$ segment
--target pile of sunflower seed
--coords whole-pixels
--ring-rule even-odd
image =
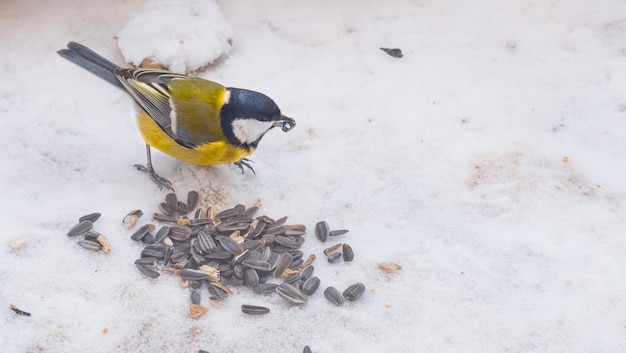
[[[83,238],[78,240],[78,244],[83,248],[94,251],[102,251],[107,254],[111,252],[111,245],[104,235],[93,230],[93,223],[99,219],[101,215],[99,212],[88,214],[79,218],[79,223],[74,226],[67,232],[67,236],[72,237],[77,237],[81,236]]]
[[[196,208],[199,193],[192,191],[187,194],[187,202],[179,201],[175,193],[167,194],[164,201],[159,206],[160,212],[152,214],[152,218],[160,223],[159,227],[153,224],[146,224],[140,227],[131,235],[130,239],[147,244],[135,264],[141,273],[150,278],[158,278],[162,272],[174,273],[189,287],[192,305],[190,309],[192,317],[197,317],[208,310],[200,305],[202,288],[206,286],[211,301],[222,301],[231,293],[230,286],[241,285],[251,288],[255,293],[262,294],[276,293],[291,304],[307,304],[309,296],[313,295],[320,286],[320,278],[313,276],[315,255],[311,255],[305,260],[300,247],[305,242],[306,227],[301,224],[287,224],[287,216],[276,220],[265,215],[256,217],[258,207],[246,207],[241,204],[217,213],[210,207]],[[324,292],[325,297],[335,305],[343,305],[344,299],[356,301],[363,293],[365,288],[362,283],[355,283],[341,294],[333,287],[328,287]],[[324,251],[331,264],[341,258],[349,262],[355,257],[349,244],[338,244]],[[330,236],[345,234],[347,230],[331,231],[326,221],[316,224],[316,236],[324,242]],[[269,308],[255,305],[241,305],[242,312],[252,315],[261,315],[270,312]],[[129,213],[122,221],[131,228],[142,215],[141,211],[136,210]]]

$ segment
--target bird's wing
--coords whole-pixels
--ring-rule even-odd
[[[191,148],[204,143],[224,140],[219,121],[219,109],[211,108],[211,103],[202,99],[211,94],[203,91],[212,87],[198,87],[198,81],[220,86],[212,82],[162,70],[148,69],[116,69],[115,74],[128,92],[134,99],[163,130],[179,144],[185,147]]]

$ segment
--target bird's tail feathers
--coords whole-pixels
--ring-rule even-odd
[[[69,42],[66,49],[62,49],[57,52],[59,55],[112,84],[120,88],[124,88],[115,75],[114,70],[120,67],[96,53],[92,50],[81,44],[74,42]]]

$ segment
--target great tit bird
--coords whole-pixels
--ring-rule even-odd
[[[150,148],[153,147],[177,159],[190,163],[204,166],[233,163],[241,168],[243,173],[245,167],[254,172],[247,158],[254,152],[263,136],[272,128],[280,126],[285,133],[295,127],[295,120],[283,115],[273,100],[261,93],[249,90],[222,86],[215,82],[162,70],[137,68],[133,69],[121,68],[83,45],[70,41],[66,49],[59,50],[58,54],[130,94],[138,105],[137,122],[146,145],[147,162],[146,166],[136,165],[138,169],[145,171],[160,188],[172,189],[171,182],[155,173],[152,165]]]

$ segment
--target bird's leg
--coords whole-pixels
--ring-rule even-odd
[[[237,166],[241,169],[242,175],[244,172],[244,167],[248,168],[250,170],[256,175],[256,174],[250,163],[254,163],[255,162],[247,158],[244,158],[234,163]]]
[[[151,153],[150,146],[146,144],[147,163],[146,166],[141,165],[136,163],[135,167],[139,170],[148,173],[150,178],[159,188],[161,191],[164,187],[167,190],[175,191],[174,190],[171,185],[171,182],[164,178],[156,174],[152,165],[151,158]]]

